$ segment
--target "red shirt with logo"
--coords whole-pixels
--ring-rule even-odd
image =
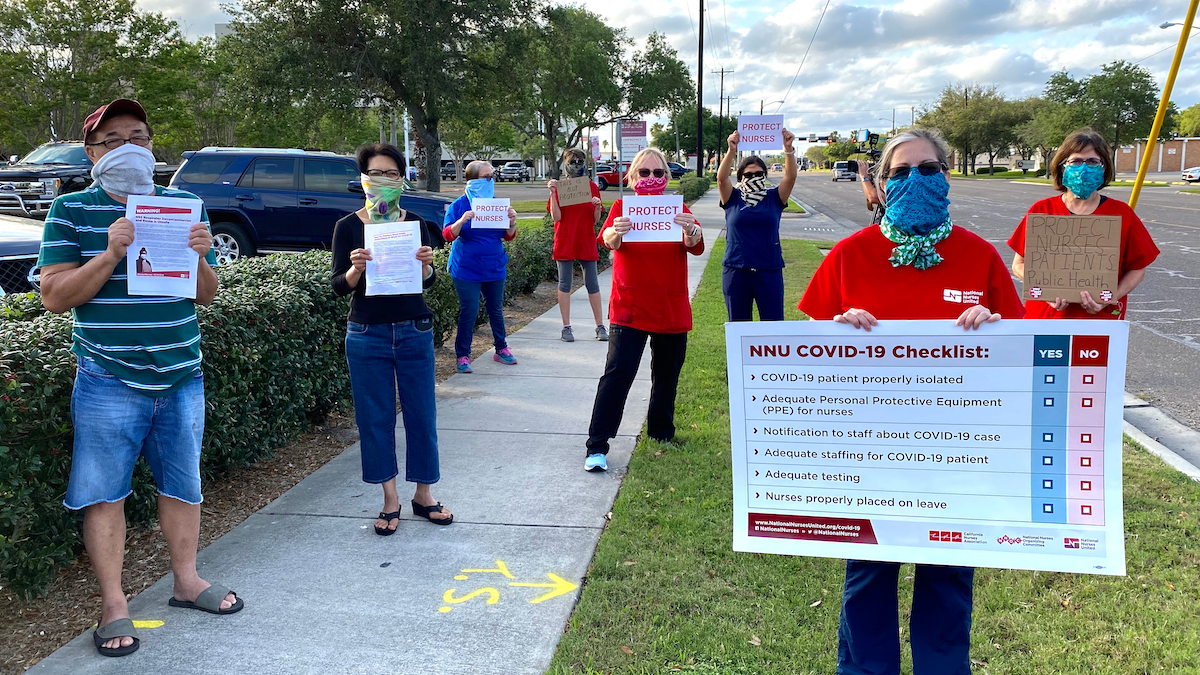
[[[595,221],[595,205],[590,202],[560,207],[562,219],[554,223],[554,237],[552,259],[558,261],[571,261],[576,260],[595,261],[599,258],[596,242],[594,225]],[[596,184],[589,181],[592,197],[599,198],[600,192]],[[547,202],[547,213],[551,211],[551,205],[555,197],[552,195]]]
[[[1154,243],[1144,224],[1127,203],[1103,196],[1100,204],[1092,215],[1111,216],[1120,216],[1122,220],[1120,250],[1119,276],[1123,276],[1130,271],[1144,269],[1154,262],[1160,251]],[[1036,319],[1068,318],[1073,319],[1125,319],[1128,301],[1127,296],[1117,301],[1116,305],[1107,307],[1096,314],[1089,314],[1079,303],[1070,303],[1064,311],[1055,311],[1051,304],[1042,300],[1030,300],[1025,303],[1027,313],[1025,318]],[[1055,196],[1034,203],[1027,213],[1067,216],[1072,215],[1060,196]],[[1025,253],[1026,215],[1021,221],[1007,243],[1012,250],[1023,257]]]
[[[879,320],[911,320],[956,319],[972,305],[982,305],[1005,318],[1021,318],[1024,311],[1007,267],[994,247],[973,232],[954,226],[950,235],[934,247],[944,261],[924,271],[909,265],[894,267],[888,260],[896,245],[884,236],[877,225],[871,225],[839,242],[820,265],[797,307],[813,319],[828,320],[852,308],[864,309]]]
[[[613,284],[609,304],[609,319],[611,323],[653,333],[685,333],[692,329],[692,316],[687,280],[687,254],[698,255],[703,253],[705,246],[703,238],[694,248],[685,248],[682,239],[678,242],[623,242],[620,248],[613,251]],[[623,213],[623,201],[618,199],[612,206],[608,217],[595,241],[604,246],[603,232]],[[684,213],[691,213],[685,204]]]

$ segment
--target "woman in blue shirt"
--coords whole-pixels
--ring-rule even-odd
[[[502,307],[508,259],[502,242],[516,238],[516,211],[510,208],[508,212],[509,228],[472,228],[474,213],[471,205],[475,199],[492,198],[494,193],[493,167],[486,161],[473,161],[467,167],[465,173],[467,181],[465,193],[449,206],[445,215],[443,237],[448,242],[453,242],[448,265],[448,270],[459,296],[460,308],[455,345],[458,373],[472,373],[470,356],[475,323],[479,310],[479,300],[482,292],[492,331],[495,350],[494,360],[507,365],[515,365],[517,361],[508,348]]]
[[[726,246],[722,283],[729,321],[752,321],[753,304],[757,303],[760,319],[766,321],[783,321],[784,293],[783,272],[784,264],[779,236],[781,214],[786,207],[797,176],[797,166],[793,147],[794,135],[784,128],[783,133],[785,155],[784,176],[777,187],[769,187],[766,179],[767,165],[760,157],[749,156],[738,165],[736,186],[729,180],[733,163],[737,155],[740,136],[737,130],[728,137],[728,149],[717,171],[718,186],[722,207],[726,210]]]

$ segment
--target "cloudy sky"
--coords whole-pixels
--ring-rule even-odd
[[[1049,75],[1064,68],[1077,77],[1097,72],[1103,64],[1123,58],[1147,67],[1162,85],[1167,75],[1181,28],[1160,29],[1159,24],[1184,20],[1188,0],[790,0],[641,0],[582,0],[582,4],[639,42],[652,30],[666,34],[695,76],[699,2],[708,2],[705,19],[704,102],[716,111],[719,79],[708,71],[724,68],[737,71],[725,78],[725,94],[738,97],[729,104],[732,112],[756,113],[763,101],[767,112],[784,112],[788,128],[802,134],[866,128],[890,128],[893,108],[898,125],[908,119],[911,108],[931,104],[946,84],[964,81],[995,85],[1012,98],[1040,93]],[[160,11],[180,21],[190,36],[211,35],[217,22],[228,20],[220,7],[228,0],[139,0],[143,10]],[[1200,34],[1191,39],[1172,98],[1182,109],[1200,100]],[[812,47],[802,68],[797,70],[811,39]]]

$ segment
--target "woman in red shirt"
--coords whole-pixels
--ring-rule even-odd
[[[552,258],[557,262],[559,275],[558,302],[563,323],[561,339],[566,342],[574,342],[570,321],[570,294],[574,262],[578,261],[584,272],[585,284],[596,324],[596,340],[605,341],[609,338],[603,322],[597,269],[598,255],[594,228],[602,213],[602,202],[597,186],[587,177],[587,157],[579,148],[570,148],[563,153],[562,165],[564,176],[574,179],[588,180],[592,197],[590,202],[560,207],[557,190],[558,180],[548,181],[550,193],[547,209],[554,221],[554,237]]]
[[[819,266],[798,307],[813,319],[835,321],[868,331],[881,320],[952,319],[967,331],[998,320],[1002,315],[1019,318],[1023,311],[1008,270],[993,246],[975,234],[952,224],[949,218],[948,151],[943,141],[928,130],[914,129],[889,140],[874,171],[886,206],[881,224],[869,226],[838,243]],[[897,586],[899,563],[847,560],[839,639],[839,675],[900,675],[900,656]],[[968,675],[973,579],[973,568],[917,564],[909,634],[914,668],[916,674]]]
[[[1011,268],[1018,278],[1025,279],[1026,222],[1028,214],[1120,216],[1122,223],[1121,227],[1118,286],[1110,295],[1093,298],[1089,291],[1082,291],[1080,303],[1073,303],[1061,298],[1026,301],[1026,318],[1091,318],[1124,319],[1127,307],[1127,297],[1144,279],[1147,267],[1157,258],[1159,252],[1142,221],[1126,203],[1099,194],[1115,177],[1111,148],[1102,135],[1088,127],[1074,132],[1065,139],[1054,156],[1048,172],[1052,176],[1056,189],[1064,194],[1035,202],[1007,242],[1016,254]]]
[[[613,252],[613,283],[609,306],[611,332],[605,371],[599,382],[586,445],[585,470],[605,472],[609,440],[615,436],[620,425],[627,396],[638,369],[648,339],[652,350],[652,384],[647,423],[648,435],[656,440],[669,441],[674,437],[674,407],[679,374],[685,359],[687,334],[693,327],[687,281],[687,254],[700,255],[705,250],[701,226],[686,207],[673,220],[683,229],[679,242],[624,242],[623,237],[631,230],[631,220],[623,215],[623,201],[616,200],[596,241]],[[637,195],[662,195],[671,176],[665,156],[658,149],[648,148],[639,152],[630,163],[626,180]]]

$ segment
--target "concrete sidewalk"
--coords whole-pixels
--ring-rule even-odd
[[[508,338],[519,365],[501,366],[486,354],[474,363],[475,374],[455,375],[438,387],[438,424],[442,479],[433,494],[455,512],[455,524],[442,528],[411,515],[411,485],[401,485],[402,521],[394,537],[375,536],[371,526],[383,502],[380,488],[362,483],[357,443],[199,554],[201,576],[235,589],[248,605],[243,612],[223,617],[168,607],[172,584],[169,574],[130,602],[132,618],[144,622],[141,650],[128,658],[110,659],[97,655],[89,630],[32,668],[29,672],[79,675],[141,673],[206,674],[227,672],[265,674],[389,673],[431,675],[513,675],[545,671],[572,610],[646,414],[649,389],[649,349],[629,397],[619,435],[612,442],[607,475],[583,471],[584,443],[597,383],[604,366],[607,344],[590,340],[592,319],[585,288],[572,295],[572,319],[578,338],[574,344],[560,342],[561,320],[556,306]],[[715,189],[694,207],[710,246],[724,225]],[[694,294],[709,251],[689,259],[689,283]],[[606,311],[612,273],[606,271],[601,284]],[[403,477],[403,431],[399,429],[401,472]]]

